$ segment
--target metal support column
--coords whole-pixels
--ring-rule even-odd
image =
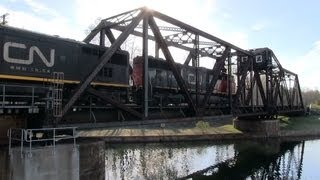
[[[148,104],[149,100],[148,89],[149,80],[148,71],[149,67],[148,69],[148,16],[145,16],[143,19],[143,48],[144,66],[144,118],[147,119],[148,117]]]
[[[214,66],[212,72],[213,70],[213,76],[208,87],[207,86],[207,91],[202,103],[202,105],[204,108],[207,104],[209,100],[214,89],[216,83],[218,79],[218,77],[221,71],[225,64],[225,60],[229,55],[230,51],[230,47],[226,47],[226,48],[223,53],[221,57],[217,59]]]
[[[176,66],[172,56],[170,52],[167,44],[163,38],[159,29],[153,17],[149,17],[149,24],[155,36],[156,41],[159,43],[159,47],[161,48],[166,60],[167,60],[169,66],[172,71],[175,78],[187,102],[193,114],[197,114],[197,110],[195,105],[193,101],[189,92],[188,91],[187,86],[185,82],[182,78],[178,68]]]
[[[110,42],[110,43],[114,43],[116,39],[115,38],[111,30],[109,29],[105,29],[105,33],[108,38]]]
[[[195,41],[194,43],[195,49],[193,65],[196,69],[196,98],[195,102],[196,106],[198,106],[199,100],[199,35],[195,35]]]
[[[159,46],[157,42],[155,42],[155,58],[159,58]]]
[[[254,71],[254,76],[256,80],[256,84],[259,89],[259,91],[261,96],[262,102],[263,100],[263,104],[266,108],[267,105],[267,102],[265,93],[262,83],[259,72],[258,71]]]
[[[250,97],[251,101],[252,111],[254,111],[253,98],[254,100],[253,96],[253,93],[255,82],[253,79],[253,61],[250,61],[250,87],[251,85],[250,92],[248,92],[252,95]]]
[[[80,96],[85,90],[92,81],[104,66],[111,58],[116,51],[127,38],[129,35],[139,23],[143,17],[145,13],[145,11],[141,11],[138,16],[133,19],[131,23],[127,26],[126,30],[121,34],[119,36],[116,40],[110,47],[103,55],[100,59],[99,62],[100,62],[91,72],[85,79],[81,81],[72,97],[64,107],[62,114],[62,116],[66,114]]]
[[[2,108],[4,108],[5,104],[5,100],[6,96],[5,98],[6,94],[5,95],[6,91],[6,88],[4,84],[2,86],[2,92],[3,90],[2,97]]]
[[[301,108],[305,109],[304,108],[304,104],[301,91],[300,85],[298,77],[298,75],[295,75],[298,91],[299,98],[301,106]]]
[[[192,54],[194,54],[193,51],[190,51],[184,63],[184,65],[189,65],[189,64],[191,60],[194,55]]]
[[[230,113],[234,112],[233,111],[233,110],[232,107],[233,109],[232,102],[233,104],[232,95],[232,90],[231,85],[232,87],[231,79],[232,75],[231,68],[232,63],[231,65],[231,59],[230,54],[227,58],[228,64],[228,73],[227,77],[228,81],[227,80],[228,93],[229,101]]]
[[[100,45],[101,47],[105,47],[105,29],[102,29],[100,32]]]

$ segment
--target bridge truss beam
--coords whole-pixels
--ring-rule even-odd
[[[104,19],[96,26],[84,40],[85,43],[90,43],[98,33],[100,36],[100,46],[105,46],[106,36],[111,45],[108,49],[101,57],[98,65],[82,80],[69,100],[65,105],[63,109],[63,115],[65,115],[89,86],[98,73],[125,41],[130,36],[136,36],[142,38],[143,46],[142,50],[145,63],[147,63],[149,50],[148,41],[153,41],[156,46],[156,57],[160,56],[158,50],[161,50],[164,57],[178,84],[180,93],[182,93],[189,108],[190,116],[204,115],[198,113],[200,108],[205,108],[213,91],[219,75],[228,72],[228,77],[229,111],[235,115],[249,113],[260,113],[273,114],[285,110],[289,111],[293,108],[301,109],[303,106],[300,87],[297,75],[288,71],[283,68],[271,50],[266,48],[262,49],[247,51],[230,43],[194,27],[159,12],[142,7]],[[213,76],[207,89],[201,105],[197,105],[199,92],[197,88],[196,97],[196,102],[192,97],[191,93],[186,83],[181,76],[181,73],[175,62],[176,58],[171,51],[170,47],[177,48],[186,52],[189,54],[184,63],[187,66],[192,59],[192,65],[198,69],[200,65],[199,61],[203,58],[207,61],[211,60],[215,63],[212,72]],[[266,58],[271,60],[272,64],[260,69],[255,66],[257,60],[257,56],[265,52],[267,53]],[[140,112],[134,111],[123,107],[121,103],[114,100],[112,102],[115,106],[136,116],[141,116]],[[144,118],[148,119],[148,93],[146,93],[144,107],[141,111],[144,115]],[[235,94],[232,93],[233,73],[235,69],[237,78]],[[288,75],[294,78],[294,84],[288,84]],[[148,66],[145,66],[144,71],[148,73]],[[197,85],[199,80],[198,73],[196,73]],[[148,33],[150,28],[152,33]],[[91,88],[90,93],[94,92]],[[148,88],[144,87],[146,92]],[[159,26],[164,24],[167,26]]]

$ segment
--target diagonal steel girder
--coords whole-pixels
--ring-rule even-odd
[[[127,26],[126,30],[122,33],[120,35],[110,47],[102,56],[99,61],[100,62],[90,73],[84,80],[82,80],[76,89],[75,93],[73,94],[71,98],[68,102],[64,107],[63,109],[62,116],[66,114],[80,96],[90,84],[97,75],[98,73],[111,58],[113,55],[121,45],[127,38],[129,35],[139,23],[142,19],[146,13],[146,11],[141,11],[138,16],[133,19],[130,25]]]
[[[213,72],[213,76],[208,87],[204,98],[202,103],[202,107],[205,107],[207,104],[209,100],[218,79],[218,75],[219,75],[223,67],[224,67],[226,58],[230,55],[230,47],[226,47],[225,51],[223,52],[222,56],[217,59],[214,66],[212,70]]]
[[[190,47],[184,46],[181,44],[170,41],[165,40],[168,46],[176,47],[177,48],[187,51],[191,52],[195,50],[194,49]],[[215,59],[217,58],[217,56],[211,55],[211,54],[200,51],[199,50],[199,54],[203,57],[209,57]],[[125,29],[125,27],[123,26],[115,26],[111,28],[119,31],[124,31]],[[141,37],[143,37],[143,36],[142,32],[137,31],[133,31],[132,34],[133,35]],[[154,41],[156,40],[154,36],[148,35],[148,39]]]
[[[191,60],[194,55],[194,51],[190,51],[184,63],[184,65],[189,65],[189,64]]]
[[[249,70],[251,63],[252,65],[253,59],[250,55],[248,59],[249,60],[247,60],[243,70],[242,71],[241,76],[240,74],[241,78],[238,83],[238,87],[236,92],[235,99],[236,100],[235,103],[238,107],[240,102],[240,97],[241,93],[245,91],[245,82],[247,77],[247,73]]]
[[[105,34],[108,38],[111,44],[115,42],[116,39],[115,38],[112,32],[109,28],[106,28],[105,30]]]
[[[301,91],[299,80],[298,75],[295,75],[297,85],[299,100],[300,100],[301,108],[305,109],[304,108],[304,104]]]
[[[257,86],[259,89],[260,94],[263,102],[264,106],[267,106],[267,101],[264,89],[262,83],[260,75],[258,71],[254,71],[254,77],[256,81],[257,85]]]
[[[193,112],[195,114],[197,114],[197,109],[194,103],[188,90],[187,86],[185,82],[182,78],[177,67],[176,68],[175,62],[171,54],[167,44],[162,35],[153,17],[151,15],[149,18],[149,25],[151,29],[160,48],[161,48],[166,60],[167,60],[169,66],[172,71],[175,78],[179,86],[181,91],[182,91],[184,96],[187,101],[190,108]]]
[[[120,102],[113,99],[98,91],[92,88],[88,88],[87,91],[89,93],[95,96],[100,98],[114,106],[124,111],[129,113],[134,116],[141,119],[142,118],[142,114],[137,111],[127,107],[127,106],[121,103]]]
[[[280,84],[279,77],[277,78],[273,81],[275,81],[275,89],[273,95],[273,99],[274,101],[273,103],[276,107],[278,103],[278,96],[281,104],[282,99],[281,101],[282,96],[281,98],[280,93]],[[279,76],[279,74],[277,75]]]
[[[210,40],[217,42],[222,45],[225,46],[230,47],[230,48],[243,53],[250,56],[252,53],[243,49],[240,48],[232,44],[214,36],[210,34],[196,28],[180,21],[166,15],[156,11],[152,11],[153,16],[162,20],[168,23],[170,23],[181,28],[185,29],[185,30],[194,34],[196,34]]]
[[[91,31],[83,41],[86,43],[89,43],[96,35],[101,29],[104,29],[110,26],[111,25],[115,26],[113,25],[124,23],[131,21],[137,17],[139,16],[137,15],[136,17],[128,18],[129,17],[136,12],[140,11],[139,15],[142,11],[146,11],[145,8],[139,8],[132,10],[113,16],[106,19],[101,20],[101,21],[96,27],[96,28]],[[109,22],[107,21],[117,20],[117,22]]]
[[[245,101],[244,105],[249,105],[249,104],[252,100],[253,96],[252,98],[253,93],[253,89],[255,85],[255,80],[253,77],[252,82],[252,87],[250,87],[250,88],[247,95],[245,99]]]

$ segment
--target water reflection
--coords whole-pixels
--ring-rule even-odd
[[[319,171],[309,171],[303,167],[307,166],[312,169],[309,164],[314,163],[309,153],[315,153],[312,155],[317,156],[312,147],[316,146],[320,147],[320,141],[294,142],[280,142],[279,140],[259,141],[261,142],[251,141],[219,144],[205,143],[186,143],[178,144],[174,143],[160,144],[150,144],[108,145],[106,149],[106,179],[300,179],[319,178]],[[308,149],[306,156],[305,149]]]
[[[202,145],[179,144],[168,143],[168,144],[143,144],[129,145],[115,145],[107,147],[106,154],[106,179],[175,179],[179,177],[188,175],[191,172],[197,171],[200,168],[205,168],[214,162],[220,162],[230,158],[234,157],[234,144],[221,144],[216,146],[201,144]]]

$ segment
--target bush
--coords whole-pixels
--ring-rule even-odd
[[[207,122],[203,121],[199,121],[196,123],[196,127],[200,129],[204,132],[209,128],[210,128],[210,124]]]

